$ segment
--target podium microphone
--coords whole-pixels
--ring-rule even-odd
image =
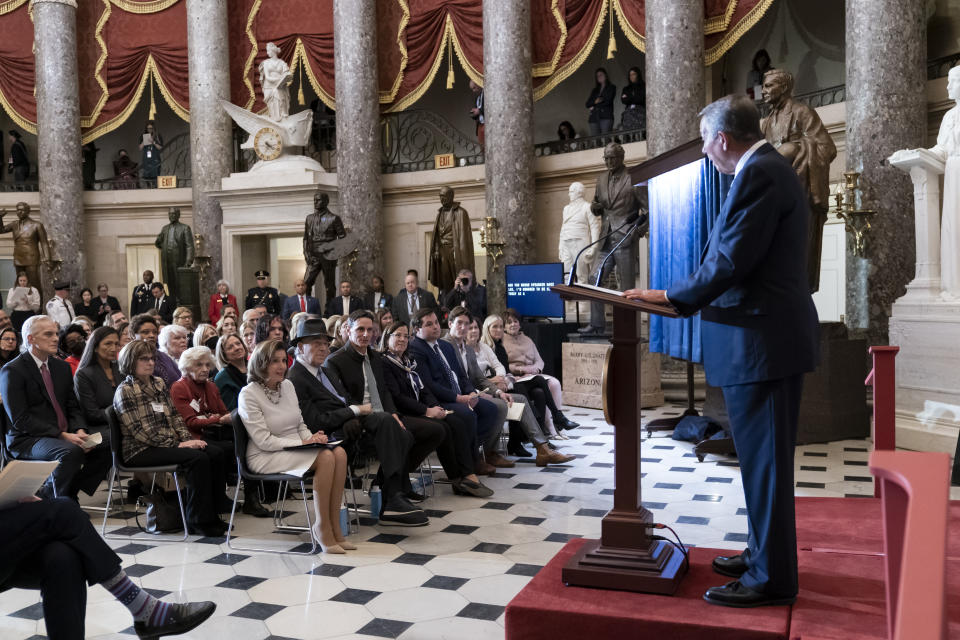
[[[642,215],[636,214],[636,219],[632,228],[625,233],[623,238],[614,246],[612,250],[608,252],[604,259],[601,263],[597,271],[597,278],[594,285],[599,287],[602,276],[604,267],[607,262],[627,239],[631,238],[633,231],[637,228],[647,224],[649,215],[645,214]]]
[[[568,278],[567,285],[572,286],[576,280],[577,263],[584,252],[592,246],[605,240],[624,227],[630,224],[637,223],[640,219],[640,215],[638,211],[630,215],[621,225],[594,241],[586,245],[579,251],[574,260]],[[647,216],[644,214],[643,219],[645,223]]]

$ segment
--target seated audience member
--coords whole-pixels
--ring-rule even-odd
[[[225,497],[225,459],[222,451],[193,436],[186,427],[182,418],[173,405],[163,380],[154,375],[156,349],[153,342],[141,339],[130,343],[119,353],[119,370],[125,377],[116,391],[114,405],[120,424],[122,437],[121,452],[124,461],[132,466],[147,466],[177,464],[183,468],[186,481],[186,500],[185,507],[189,532],[214,537],[223,536],[228,525],[219,518],[218,512],[228,511],[233,504]]]
[[[86,342],[86,333],[83,327],[73,322],[61,331],[58,343],[58,356],[62,358],[66,363],[70,365],[71,374],[75,376]]]
[[[199,346],[185,350],[180,356],[179,364],[183,377],[171,386],[170,395],[174,405],[194,438],[206,441],[207,445],[222,449],[226,461],[234,457],[234,448],[231,413],[222,401],[217,386],[209,377],[215,366],[212,353],[207,347]],[[243,513],[267,518],[271,514],[260,502],[255,484],[245,484]],[[221,479],[214,478],[214,482],[219,484]],[[228,472],[227,476],[236,475]]]
[[[231,317],[237,322],[238,326],[240,322],[240,316],[238,311],[236,307],[230,306],[224,307],[222,312],[221,317]]]
[[[282,342],[285,348],[289,345],[289,334],[285,325],[282,319],[279,315],[265,314],[257,321],[255,337],[255,343],[258,344],[269,339],[278,340]]]
[[[229,315],[221,316],[221,317],[216,326],[216,331],[219,336],[229,335],[237,333],[237,325],[236,318]]]
[[[288,296],[283,302],[282,311],[282,316],[283,320],[288,322],[293,314],[300,312],[315,314],[320,314],[320,302],[308,293],[304,278],[298,278],[295,282],[295,295]]]
[[[190,333],[185,327],[175,324],[171,324],[161,329],[157,340],[160,351],[170,357],[171,361],[178,362],[183,352],[188,348]]]
[[[536,346],[531,339],[521,332],[519,315],[513,309],[508,309],[503,313],[504,327],[503,346],[507,355],[510,372],[515,375],[520,382],[538,376],[546,380],[553,402],[553,406],[558,408],[555,413],[551,407],[554,424],[557,429],[572,429],[579,425],[567,419],[559,409],[562,404],[562,393],[560,381],[556,378],[542,372],[544,364]]]
[[[219,336],[215,327],[207,323],[200,323],[195,330],[192,337],[193,346],[205,346],[210,348],[212,352],[215,348],[215,341],[212,347],[207,343],[210,339],[216,340]]]
[[[303,312],[299,312],[294,314],[290,318],[290,334],[292,335],[296,330],[296,329],[306,318],[311,317],[320,318],[320,316],[316,314],[311,314]]]
[[[134,341],[141,340],[148,342],[156,349],[158,341],[159,328],[158,321],[149,314],[142,314],[134,317],[131,323],[130,332]],[[180,378],[179,368],[176,360],[169,354],[159,349],[154,355],[155,367],[153,374],[163,380],[167,389]],[[181,328],[169,330],[169,338],[165,338],[165,348],[171,350],[178,358],[185,346],[185,339],[181,342],[178,336],[185,336]],[[177,325],[168,325],[174,327]]]
[[[563,141],[568,141],[573,140],[579,137],[573,125],[568,121],[563,121],[559,124],[557,132],[558,140]]]
[[[137,183],[139,168],[139,164],[133,161],[128,155],[126,149],[119,149],[117,159],[113,161],[114,173],[116,181],[120,184],[122,189],[128,189],[137,188]]]
[[[89,337],[95,327],[95,323],[91,319],[86,316],[78,315],[74,320],[74,324],[79,325],[84,331],[86,338],[90,338]]]
[[[566,463],[575,458],[552,451],[548,444],[548,438],[543,429],[542,424],[538,419],[528,398],[519,393],[509,393],[507,386],[503,380],[497,381],[487,375],[479,364],[475,349],[468,341],[470,327],[474,321],[464,307],[455,307],[450,313],[448,320],[450,331],[446,338],[454,347],[467,376],[476,388],[493,397],[493,402],[504,402],[508,407],[515,402],[523,403],[524,407],[518,426],[510,429],[515,451],[521,451],[520,457],[528,457],[520,442],[518,430],[533,444],[537,452],[536,461],[537,466]],[[494,451],[490,454],[495,461],[499,454]],[[499,466],[488,456],[487,461]]]
[[[99,306],[94,300],[92,290],[86,286],[80,292],[80,301],[72,307],[76,315],[80,315],[88,317],[92,319],[96,318]]]
[[[0,330],[12,327],[12,322],[10,318],[4,310],[0,308]]]
[[[459,306],[464,307],[471,315],[482,317],[487,316],[487,305],[486,288],[475,281],[472,271],[468,269],[463,269],[458,272],[455,287],[444,295],[442,305],[447,311]]]
[[[92,301],[97,310],[96,319],[98,326],[105,324],[106,320],[112,313],[121,309],[118,299],[109,295],[109,288],[107,284],[102,282],[97,285],[98,297]]]
[[[393,299],[392,311],[394,319],[409,326],[413,318],[420,309],[426,308],[437,309],[437,304],[433,294],[419,287],[417,271],[412,269],[407,272],[404,282],[404,286]]]
[[[293,337],[296,361],[289,373],[289,380],[293,383],[304,421],[311,431],[319,431],[342,436],[350,446],[358,447],[365,432],[372,437],[380,463],[378,481],[382,493],[383,503],[379,517],[379,524],[401,526],[421,526],[428,523],[427,515],[411,504],[404,494],[410,488],[406,465],[413,438],[393,416],[383,411],[374,411],[372,398],[351,404],[347,391],[338,385],[324,369],[323,365],[329,354],[330,339],[322,320],[309,318],[300,327],[300,332]]]
[[[58,281],[54,283],[55,294],[53,298],[46,303],[45,308],[47,316],[55,322],[56,322],[59,328],[63,328],[70,324],[76,316],[73,305],[69,298],[70,282]]]
[[[91,524],[90,517],[74,502],[65,497],[51,500],[25,501],[0,511],[0,544],[6,557],[0,571],[0,591],[10,587],[39,583],[47,636],[53,640],[79,640],[85,637],[85,618],[87,611],[87,585],[100,584],[132,613],[134,632],[141,638],[152,638],[185,633],[195,628],[212,615],[216,607],[212,601],[176,604],[161,601],[135,584],[121,568],[121,559],[105,542]]]
[[[132,336],[129,330],[130,326],[130,322],[123,322],[116,326],[119,337],[119,342],[118,347],[121,349],[132,340]]]
[[[285,378],[287,367],[287,355],[283,344],[276,340],[267,340],[257,345],[251,357],[248,375],[249,383],[240,391],[238,410],[250,437],[247,449],[247,463],[253,472],[265,474],[286,472],[294,468],[313,472],[313,499],[314,521],[311,532],[324,553],[342,554],[347,550],[355,550],[356,546],[347,541],[340,527],[340,513],[347,469],[347,456],[342,447],[328,448],[322,447],[316,450],[286,451],[285,447],[328,442],[328,435],[322,430],[310,431],[301,414],[295,385]]]
[[[151,286],[151,293],[153,297],[152,307],[167,324],[171,323],[173,318],[173,313],[177,306],[177,302],[175,297],[166,295],[163,283],[155,282]]]
[[[238,304],[235,296],[230,293],[230,284],[225,280],[221,279],[216,284],[217,292],[210,295],[208,310],[208,316],[211,324],[216,325],[222,316],[224,308],[228,307],[238,308]]]
[[[441,329],[436,311],[431,308],[425,308],[417,312],[410,325],[416,334],[409,347],[410,353],[416,362],[422,382],[438,400],[445,409],[452,411],[471,428],[471,449],[475,457],[474,467],[478,475],[490,475],[496,468],[489,462],[479,458],[477,442],[482,443],[484,451],[492,451],[504,424],[505,410],[479,394],[465,374],[453,346],[448,342],[440,340]]]
[[[351,282],[345,280],[340,283],[339,289],[340,295],[335,297],[328,301],[325,310],[325,315],[329,316],[337,314],[348,316],[352,312],[363,308],[363,303],[362,299],[356,296],[352,296],[352,287]]]
[[[28,277],[25,272],[18,272],[16,286],[8,291],[7,304],[11,311],[11,318],[14,328],[19,331],[23,323],[27,318],[40,312],[41,302],[39,291],[28,281]]]
[[[176,308],[173,313],[172,320],[172,324],[183,327],[187,332],[187,340],[185,348],[189,348],[195,346],[193,342],[193,335],[195,327],[193,321],[193,314],[191,308],[184,306]]]
[[[20,352],[20,334],[11,327],[0,329],[0,368],[19,356]]]
[[[342,315],[337,317],[333,327],[333,339],[331,343],[331,352],[335,352],[344,346],[348,339],[349,326],[347,322],[348,316]]]
[[[104,326],[110,326],[116,328],[119,324],[124,323],[129,321],[125,313],[121,310],[117,310],[108,314],[107,318],[104,323]]]
[[[395,322],[391,309],[387,308],[380,308],[375,312],[376,324],[379,326],[381,335],[385,332],[385,330]]]
[[[92,495],[106,475],[111,463],[108,443],[104,442],[89,449],[83,447],[88,436],[86,421],[73,389],[73,381],[69,365],[55,357],[57,350],[57,326],[48,316],[40,315],[27,318],[22,330],[26,350],[0,370],[0,394],[9,421],[7,427],[7,447],[12,458],[24,460],[56,460],[60,463],[37,494],[44,498],[58,496],[76,499],[79,490]]]
[[[106,409],[112,405],[116,389],[122,380],[117,362],[117,357],[119,350],[119,335],[116,330],[110,327],[98,327],[87,342],[74,378],[74,389],[90,432],[99,430],[105,438],[110,438],[106,413]]]
[[[493,495],[493,491],[481,483],[474,471],[474,457],[471,450],[472,429],[456,415],[443,408],[422,382],[417,371],[417,363],[408,357],[409,329],[404,323],[395,322],[383,332],[381,348],[384,362],[383,371],[384,382],[402,418],[407,426],[411,416],[440,422],[444,426],[445,436],[436,449],[439,460],[456,494],[486,497]]]
[[[363,298],[364,304],[364,308],[379,313],[380,309],[389,310],[392,306],[393,296],[385,292],[384,282],[382,277],[375,275],[371,277],[371,287],[369,292]]]
[[[219,370],[214,379],[223,402],[227,409],[231,411],[237,408],[237,402],[240,390],[247,384],[247,362],[248,352],[242,339],[234,334],[225,336],[218,342],[215,352]]]
[[[256,344],[256,321],[243,321],[239,329],[241,337],[247,349],[248,353],[251,353]]]
[[[492,350],[501,366],[492,365],[497,374],[505,377],[508,384],[532,400],[538,419],[543,415],[543,423],[551,439],[569,439],[554,425],[564,425],[559,429],[572,429],[578,427],[578,423],[569,420],[558,408],[546,380],[543,376],[524,377],[520,382],[508,371],[509,361],[503,345],[504,327],[503,319],[498,315],[491,315],[485,319],[481,332],[480,342]]]
[[[366,310],[357,310],[350,315],[347,322],[349,329],[348,343],[340,350],[326,359],[324,366],[333,381],[346,391],[348,401],[356,405],[369,402],[374,410],[392,414],[414,439],[408,455],[406,468],[410,470],[417,469],[430,452],[435,451],[446,434],[443,425],[435,420],[423,419],[417,416],[408,416],[407,421],[401,421],[389,390],[384,380],[383,356],[372,347],[371,343],[375,330],[373,314]]]

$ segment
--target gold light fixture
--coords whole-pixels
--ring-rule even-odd
[[[858,192],[862,194],[862,190],[859,184],[860,172],[848,171],[844,175],[845,183],[839,183],[834,195],[835,205],[832,210],[845,224],[846,231],[852,235],[854,240],[853,254],[858,257],[864,257],[865,249],[866,232],[871,229],[870,218],[877,214],[876,210],[862,209],[856,208],[857,196]]]
[[[487,254],[493,259],[492,270],[496,271],[498,267],[498,262],[503,255],[503,251],[504,243],[501,236],[499,222],[495,217],[491,216],[484,217],[484,225],[480,232],[480,246],[486,249]]]

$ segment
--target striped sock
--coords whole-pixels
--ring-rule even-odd
[[[129,609],[135,622],[145,622],[152,625],[161,625],[168,619],[171,607],[169,603],[162,602],[134,584],[122,569],[113,577],[101,583],[116,599]]]

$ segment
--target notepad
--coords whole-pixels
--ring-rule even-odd
[[[342,443],[342,440],[336,440],[334,441],[329,441],[326,443],[313,443],[284,447],[284,450],[291,451],[325,448],[332,448],[338,446]]]
[[[509,421],[517,421],[521,420],[526,404],[519,402],[515,402],[508,407],[507,418],[505,418]]]
[[[35,461],[13,460],[6,464],[0,474],[0,510],[14,506],[21,500],[33,496],[58,465],[60,461]]]
[[[95,432],[88,435],[81,446],[84,450],[88,450],[100,444],[104,441],[101,432]]]

